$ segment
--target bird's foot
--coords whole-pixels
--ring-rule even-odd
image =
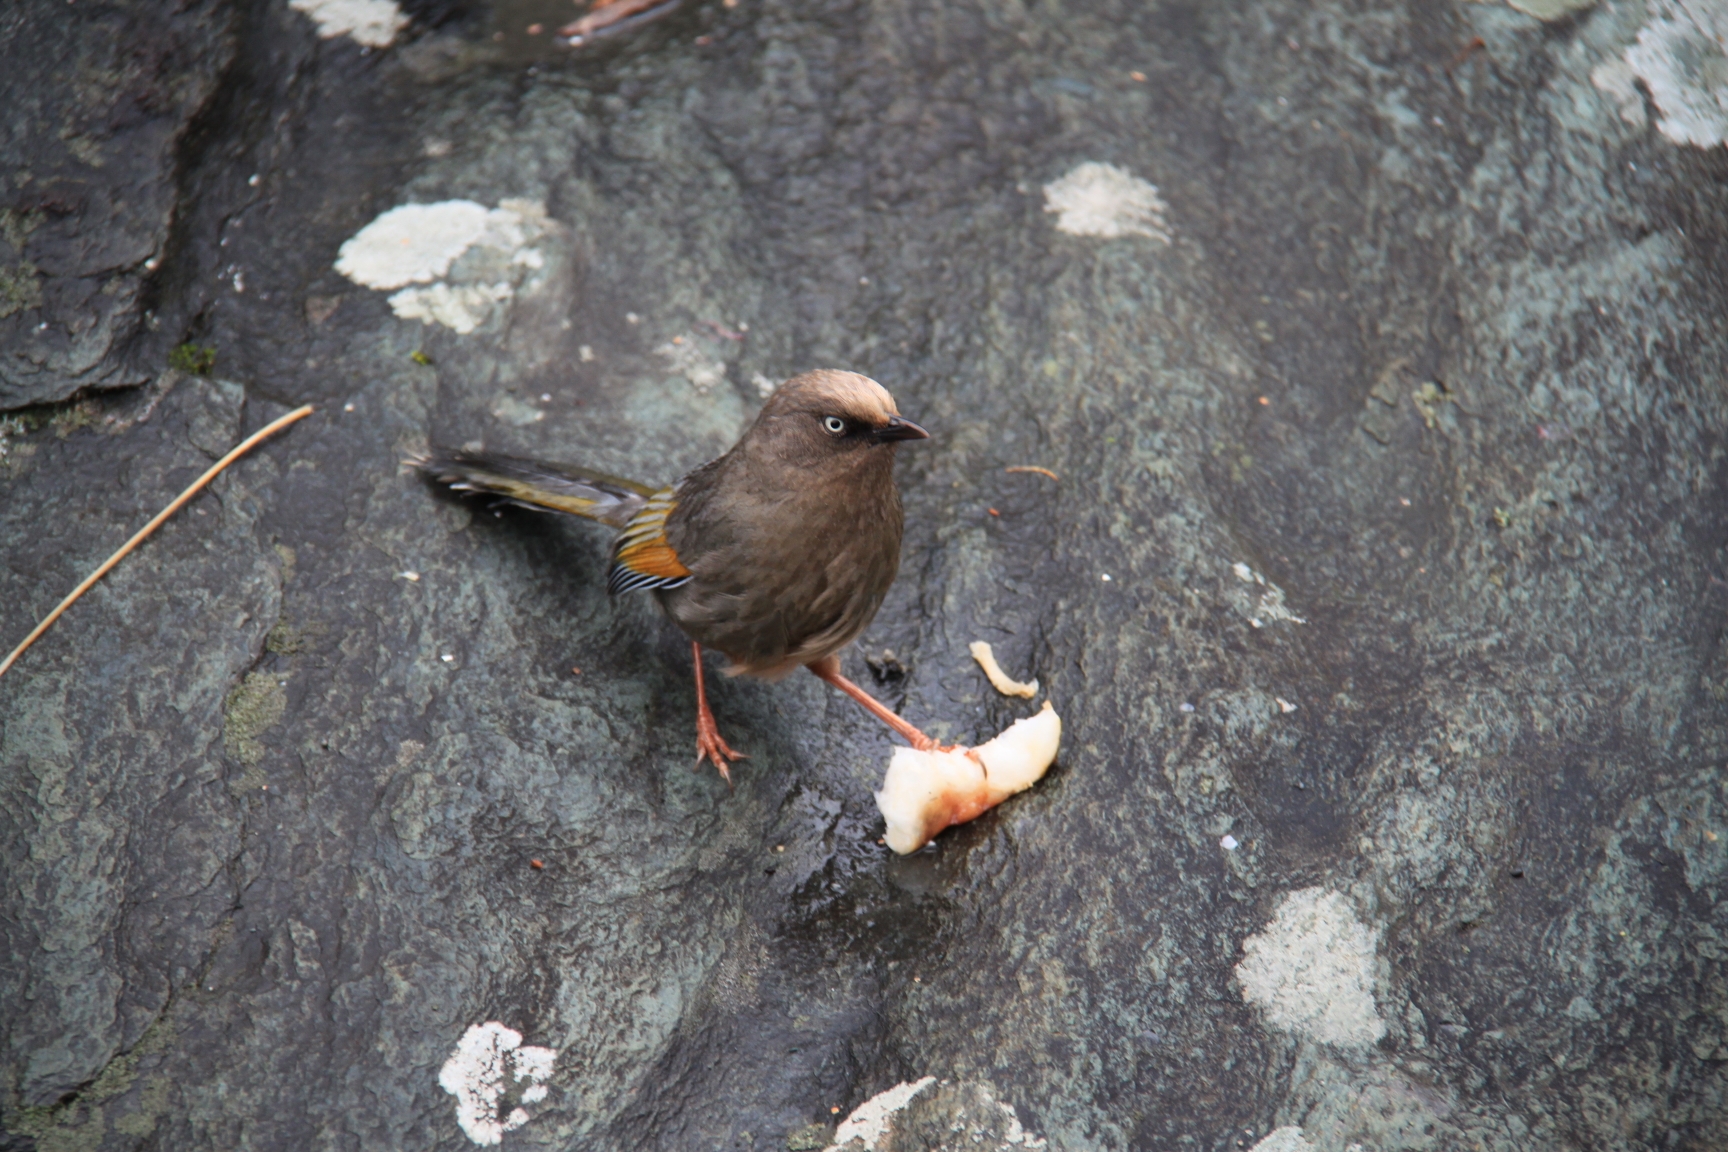
[[[697,716],[697,748],[696,767],[700,767],[705,759],[711,761],[728,785],[732,785],[729,769],[729,762],[749,757],[745,754],[733,750],[720,735],[711,712],[703,708]]]
[[[905,738],[914,749],[921,752],[939,751],[944,752],[956,750],[960,745],[942,745],[890,710],[861,688],[840,673],[838,657],[831,655],[806,665],[808,669],[819,678],[845,692],[878,719]]]

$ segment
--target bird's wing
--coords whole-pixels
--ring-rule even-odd
[[[626,523],[614,546],[613,561],[608,578],[608,591],[614,594],[642,589],[662,589],[679,587],[690,579],[691,573],[680,561],[666,534],[666,520],[677,504],[674,487],[668,486],[652,494],[645,505]]]
[[[624,528],[655,493],[650,487],[578,466],[548,463],[494,453],[463,451],[435,447],[425,456],[408,461],[422,472],[453,489],[489,495],[523,507],[569,513]]]

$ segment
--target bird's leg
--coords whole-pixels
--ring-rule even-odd
[[[863,689],[841,674],[838,657],[832,654],[805,666],[816,676],[850,696],[878,719],[903,736],[915,750],[928,751],[938,750],[940,746],[931,738],[893,712]]]
[[[696,766],[700,766],[704,759],[710,760],[730,787],[732,783],[729,770],[729,761],[746,758],[746,755],[732,750],[720,735],[715,721],[706,699],[701,646],[693,640],[692,645],[698,710],[696,723],[697,733],[697,751]]]

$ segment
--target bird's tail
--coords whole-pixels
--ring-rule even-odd
[[[573,514],[621,528],[645,505],[656,489],[589,469],[498,454],[433,447],[426,455],[406,461],[428,477],[458,491],[482,493],[522,507]]]

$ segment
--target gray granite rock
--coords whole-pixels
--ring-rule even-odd
[[[991,1089],[1050,1148],[1678,1149],[1728,1146],[1726,554],[1728,150],[1674,142],[1646,83],[1629,105],[1611,77],[1651,13],[1617,1],[1546,23],[1501,5],[780,4],[688,5],[577,54],[534,46],[532,4],[428,15],[368,53],[277,3],[236,8],[235,90],[178,177],[176,274],[162,280],[149,386],[5,418],[0,465],[0,627],[15,638],[217,453],[291,404],[320,410],[237,466],[79,604],[1,682],[0,1124],[6,1148],[464,1148],[496,1129],[507,1146],[609,1149],[784,1148],[893,1085],[927,1076]],[[690,768],[693,701],[685,643],[639,598],[606,599],[604,532],[437,495],[398,466],[432,438],[571,460],[646,480],[669,479],[728,445],[772,381],[816,364],[867,371],[937,436],[901,454],[909,526],[901,579],[847,669],[936,735],[975,742],[1034,707],[993,693],[965,649],[988,639],[1011,674],[1038,678],[1066,723],[1062,757],[1040,786],[908,859],[886,852],[872,799],[891,741],[811,678],[713,687],[721,729],[746,753],[735,791]],[[396,302],[334,270],[339,247],[389,208],[456,198],[517,221]],[[181,339],[217,348],[214,377],[159,372]]]
[[[0,120],[0,378],[0,409],[62,400],[80,391],[140,384],[154,374],[128,356],[130,344],[149,333],[152,284],[170,273],[164,268],[180,203],[182,166],[208,141],[197,138],[196,124],[218,90],[218,80],[234,58],[234,5],[212,0],[167,5],[130,0],[75,4],[57,0],[17,0],[0,12],[0,107],[8,111]]]

